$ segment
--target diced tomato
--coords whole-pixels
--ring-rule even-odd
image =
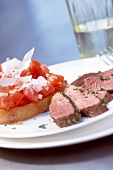
[[[57,91],[62,91],[64,87],[64,77],[63,76],[51,73],[50,75],[49,73],[49,77],[48,75],[47,79],[54,87],[56,92]]]
[[[30,64],[30,69],[33,73],[34,72],[37,70],[38,71],[39,70],[41,65],[38,61],[34,60],[32,60]]]
[[[34,60],[32,60],[29,67],[26,69],[22,71],[20,76],[22,77],[25,76],[32,75],[32,78],[36,79],[40,76],[44,76],[42,77],[46,78],[46,74],[49,73],[49,70],[47,66],[45,65],[41,65],[38,61]]]
[[[0,93],[8,93],[10,91],[8,89],[2,88],[0,86]]]
[[[49,83],[46,87],[42,87],[42,89],[39,93],[43,95],[43,97],[45,97],[49,95],[51,95],[55,93],[55,89],[52,84]]]
[[[23,93],[26,97],[28,99],[32,102],[37,102],[38,100],[38,94],[35,94],[34,90],[33,90],[31,86],[31,88],[27,88],[27,87],[23,89]]]
[[[61,75],[56,75],[58,80],[60,80],[63,84],[64,80],[64,77]]]
[[[64,87],[62,84],[59,84],[54,86],[56,92],[57,91],[63,91]]]
[[[35,78],[35,79],[39,77],[40,75],[40,68],[41,64],[37,61],[36,60],[32,60],[30,64],[30,67],[29,68],[33,78]]]
[[[8,93],[9,91],[14,89],[16,87],[14,86],[0,86],[0,92],[3,93]]]
[[[0,109],[4,109],[11,108],[15,107],[15,103],[13,101],[11,96],[1,96],[0,99]]]
[[[2,64],[0,64],[0,72],[2,72]]]
[[[46,76],[49,72],[49,70],[47,66],[45,65],[41,65],[40,70],[40,76],[44,76],[42,77],[47,78],[47,76]]]
[[[24,96],[21,101],[20,101],[18,105],[19,107],[22,106],[26,105],[32,102],[27,98]]]
[[[19,92],[14,92],[16,93],[9,95],[12,96],[12,99],[16,106],[19,105],[19,104],[24,97],[24,94],[23,94]]]
[[[47,80],[54,86],[60,84],[62,84],[64,80],[64,77],[59,75],[53,74],[49,74],[51,75],[47,77]]]
[[[28,76],[31,75],[31,72],[29,68],[25,69],[21,72],[20,77]]]

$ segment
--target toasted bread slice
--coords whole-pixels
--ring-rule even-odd
[[[0,124],[11,124],[16,122],[25,120],[33,117],[37,115],[46,111],[48,111],[52,96],[48,96],[48,97],[42,99],[35,103],[31,103],[20,107],[10,108],[11,109],[0,110]]]

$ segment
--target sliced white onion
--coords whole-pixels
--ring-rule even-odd
[[[18,81],[21,81],[23,83],[31,82],[32,78],[32,75],[28,76],[20,77],[19,76]]]
[[[0,81],[0,86],[4,86],[3,87],[7,86],[11,85],[9,86],[15,85],[21,82],[23,83],[30,82],[32,77],[33,76],[24,76],[26,77],[21,77],[17,78],[19,77],[15,78],[1,78]]]
[[[38,85],[45,86],[47,85],[47,81],[44,77],[40,76],[36,79],[32,79],[33,83]],[[35,82],[34,83],[34,81],[35,81]],[[32,83],[32,82],[31,81],[31,83]]]
[[[43,95],[39,94],[38,95],[38,99],[42,99],[43,97]]]
[[[24,82],[18,90],[19,91],[23,90],[26,86],[28,88],[31,87],[37,92],[41,91],[43,89],[41,88],[47,85],[47,81],[44,77],[40,76],[36,79],[31,79],[31,81],[28,81],[28,82],[24,80],[23,82]]]
[[[9,59],[5,61],[7,62],[2,63],[3,76],[7,75],[12,74],[13,77],[19,77],[21,72],[23,71],[21,70],[27,69],[29,67],[33,53],[34,53],[34,48],[31,49],[31,50],[26,53],[22,61],[21,61],[16,58],[14,58],[10,60]]]
[[[33,83],[33,86],[34,90],[38,92],[42,90],[42,86],[43,87],[47,85],[47,81],[44,77],[40,76],[36,79],[32,79],[31,83]]]
[[[33,89],[37,92],[41,91],[43,86],[41,85],[34,84],[33,87]]]
[[[18,67],[20,65],[21,61],[16,58],[14,58],[12,59],[7,61],[3,63],[2,64],[2,68],[4,76],[5,75],[10,75],[8,74],[12,73],[12,71]]]
[[[21,64],[23,65],[23,69],[25,69],[29,67],[31,60],[32,57],[34,52],[34,46],[31,50],[26,53],[23,59]]]
[[[18,78],[3,78],[1,79],[0,80],[0,86],[4,86],[3,87],[11,85],[9,86],[11,86],[15,84],[16,84],[16,83],[18,80]]]
[[[31,49],[31,50],[26,53],[22,61],[21,62],[21,63],[18,68],[19,69],[16,69],[21,71],[28,68],[30,64],[31,60],[32,57],[34,52],[34,48]]]
[[[27,84],[29,83],[23,83],[17,90],[17,91],[21,91],[22,90],[26,87],[27,87]]]

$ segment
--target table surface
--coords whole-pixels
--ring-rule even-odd
[[[73,32],[72,26],[66,4],[64,0],[10,0],[0,0],[0,62],[3,62],[8,56],[9,58],[16,57],[22,59],[25,53],[33,47],[35,47],[35,52],[33,58],[38,60],[43,63],[49,65],[72,60],[76,60],[80,58],[79,51],[77,46],[76,39]],[[24,170],[22,169],[31,170],[46,170],[56,169],[69,170],[101,170],[113,170],[113,137],[111,134],[110,136],[84,143],[68,146],[55,148],[41,149],[10,149],[0,148],[0,168],[7,170]]]

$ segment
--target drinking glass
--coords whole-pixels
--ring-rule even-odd
[[[96,56],[97,53],[110,46],[112,46],[113,48],[113,0],[66,0],[66,1],[71,19],[75,36],[77,41],[79,50],[80,50],[80,54],[81,58],[85,58],[92,57]]]

